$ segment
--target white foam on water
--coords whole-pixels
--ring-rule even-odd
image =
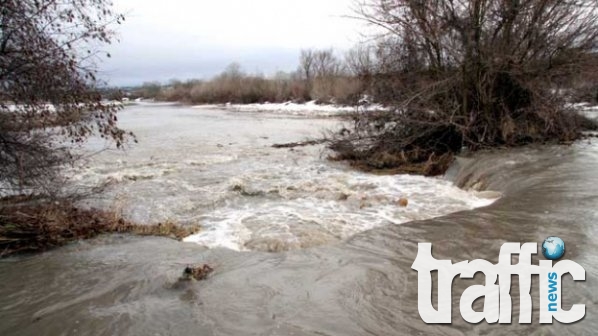
[[[119,120],[139,137],[139,143],[125,151],[104,151],[74,169],[76,185],[104,185],[103,200],[90,200],[91,206],[112,208],[116,202],[127,218],[139,223],[156,223],[168,220],[183,224],[198,224],[204,228],[200,233],[186,238],[186,242],[201,244],[210,248],[221,247],[242,251],[247,250],[277,251],[315,246],[342,241],[358,233],[385,225],[396,225],[410,221],[427,219],[491,204],[500,194],[463,191],[444,179],[405,175],[381,176],[355,171],[344,164],[327,161],[328,153],[323,145],[286,149],[272,148],[272,144],[297,141],[320,136],[323,129],[338,126],[339,122],[333,119],[297,118],[228,112],[165,106],[157,107],[132,106],[126,108]],[[402,197],[409,200],[408,207],[401,207],[399,201]]]
[[[206,230],[183,240],[211,247],[226,247],[241,251],[256,248],[254,242],[275,239],[284,246],[279,249],[315,246],[327,242],[344,240],[358,233],[380,226],[436,217],[463,210],[467,210],[492,204],[499,195],[488,193],[479,195],[459,189],[449,182],[441,179],[407,175],[381,176],[332,169],[316,174],[307,170],[296,169],[281,176],[268,175],[269,179],[261,174],[249,174],[231,179],[229,183],[231,191],[235,191],[247,198],[260,198],[260,202],[250,202],[240,209],[237,205],[221,207],[202,216],[200,221]],[[399,205],[399,198],[408,198],[409,204],[406,208]]]

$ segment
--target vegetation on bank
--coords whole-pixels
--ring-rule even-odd
[[[143,225],[132,223],[126,220],[119,214],[92,209],[79,209],[69,201],[52,201],[21,198],[0,199],[0,258],[20,253],[39,252],[63,245],[76,240],[89,239],[105,233],[127,233],[145,236],[161,236],[180,240],[201,230],[200,226],[180,226],[171,222],[161,223],[154,225]]]
[[[465,148],[471,151],[489,148],[519,146],[534,143],[560,142],[569,143],[580,138],[584,130],[596,127],[595,123],[579,115],[570,104],[583,90],[594,87],[598,58],[595,52],[598,44],[598,4],[594,1],[549,1],[545,0],[499,1],[472,0],[457,2],[449,1],[383,0],[363,2],[359,13],[362,18],[387,30],[380,38],[373,76],[372,95],[380,102],[393,108],[389,111],[355,115],[353,130],[337,137],[329,146],[337,152],[336,159],[349,160],[360,166],[431,175],[444,174],[455,155]]]
[[[355,105],[366,91],[365,83],[359,75],[359,68],[357,59],[362,51],[357,48],[345,54],[343,58],[339,57],[332,49],[316,50],[304,50],[300,53],[298,70],[290,73],[279,72],[270,78],[260,74],[249,74],[244,72],[238,64],[234,63],[230,65],[219,75],[209,80],[189,80],[184,82],[175,80],[166,85],[155,82],[145,83],[140,87],[129,92],[130,98],[150,98],[162,101],[170,101],[197,104],[214,104],[233,103],[240,104],[263,103],[267,102],[274,103],[293,101],[297,102],[314,101],[347,105]]]
[[[74,239],[87,238],[106,232],[126,232],[166,234],[164,227],[142,227],[129,223],[110,214],[92,210],[81,210],[54,197],[61,194],[65,185],[62,178],[63,168],[78,158],[65,142],[80,143],[94,135],[111,140],[116,147],[122,147],[130,134],[117,127],[119,104],[104,104],[97,88],[100,84],[96,77],[96,61],[107,54],[99,48],[110,43],[114,35],[109,27],[124,22],[124,17],[112,10],[111,0],[8,0],[2,2],[0,14],[1,27],[0,42],[0,172],[0,196],[15,195],[42,195],[50,201],[30,200],[27,205],[19,203],[17,198],[0,200],[0,255],[5,256],[19,252],[36,251],[63,244]],[[180,228],[172,226],[167,234],[178,232]]]

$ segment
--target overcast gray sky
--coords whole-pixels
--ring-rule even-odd
[[[343,17],[350,13],[354,0],[164,0],[114,0],[116,10],[126,14],[126,22],[117,28],[120,42],[108,48],[112,58],[101,63],[101,76],[112,85],[135,85],[147,81],[156,80],[165,82],[171,79],[208,78],[220,72],[231,62],[238,62],[246,72],[261,72],[267,75],[279,70],[288,71],[296,69],[299,50],[306,48],[333,48],[345,51],[361,39],[362,23]]]

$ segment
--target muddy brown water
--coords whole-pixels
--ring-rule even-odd
[[[480,154],[459,160],[447,175],[447,179],[465,187],[474,186],[502,192],[505,196],[488,207],[463,211],[432,219],[395,225],[385,225],[357,234],[346,240],[318,247],[274,253],[255,251],[241,252],[219,247],[208,248],[204,246],[165,239],[112,235],[74,244],[39,255],[0,260],[0,335],[455,335],[474,334],[497,335],[595,335],[598,331],[597,307],[598,293],[598,251],[596,241],[598,214],[598,145],[582,142],[569,147],[529,148]],[[566,257],[585,267],[587,281],[576,283],[565,277],[563,293],[563,306],[566,310],[574,303],[586,304],[586,318],[573,324],[538,325],[538,279],[532,282],[534,313],[531,325],[467,324],[460,318],[457,299],[466,287],[484,279],[454,280],[453,325],[426,325],[417,312],[417,273],[410,268],[417,254],[417,242],[432,242],[436,259],[468,260],[484,258],[496,264],[500,247],[505,242],[539,242],[552,234],[560,237],[568,244]],[[185,264],[212,264],[216,270],[205,282],[177,282]],[[518,295],[515,282],[513,294],[513,317],[517,320]]]

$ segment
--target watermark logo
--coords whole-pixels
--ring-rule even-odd
[[[563,257],[565,253],[565,243],[561,238],[557,237],[548,237],[543,241],[542,247],[543,255],[549,260],[557,260]]]
[[[519,324],[528,324],[532,322],[532,298],[530,294],[531,289],[532,275],[539,275],[540,285],[540,324],[553,324],[553,318],[562,323],[571,323],[581,320],[585,315],[585,305],[575,303],[569,311],[561,309],[562,279],[563,275],[570,273],[574,281],[585,281],[585,269],[574,261],[562,260],[553,265],[553,260],[557,260],[565,254],[565,245],[563,240],[557,237],[549,237],[542,243],[542,251],[547,260],[541,260],[538,265],[531,265],[531,256],[538,253],[538,243],[506,243],[501,246],[498,263],[494,264],[482,259],[461,262],[454,264],[449,260],[438,260],[432,257],[432,243],[419,243],[417,256],[412,266],[418,273],[418,310],[424,322],[432,324],[452,323],[452,280],[459,274],[461,279],[473,278],[476,273],[483,272],[485,276],[485,285],[475,285],[465,289],[460,299],[460,311],[464,320],[470,323],[478,323],[485,319],[489,323],[511,324],[512,320],[511,275],[517,275],[519,279],[520,299]],[[432,271],[438,271],[438,310],[432,306]],[[484,296],[484,309],[480,313],[472,308],[473,302]],[[513,266],[511,262],[513,255],[519,255],[519,262]]]

